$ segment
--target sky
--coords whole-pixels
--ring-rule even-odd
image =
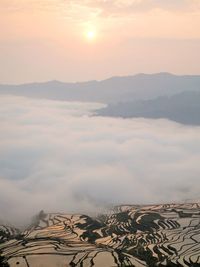
[[[199,178],[200,168],[200,127],[185,126],[168,120],[128,119],[98,117],[92,116],[93,110],[102,106],[102,104],[69,102],[11,96],[0,96],[0,123],[1,127],[0,136],[0,220],[6,220],[20,225],[43,209],[47,212],[86,213],[100,212],[109,205],[122,204],[147,204],[179,202],[183,202],[189,199],[199,199],[200,182]]]
[[[129,75],[137,73],[152,73],[165,71],[177,74],[200,74],[200,0],[195,0],[0,0],[0,83],[9,83],[13,84],[20,83],[52,80],[71,81],[99,80],[116,75]]]

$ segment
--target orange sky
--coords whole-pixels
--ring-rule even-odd
[[[128,75],[140,72],[150,73],[154,72],[167,71],[179,74],[200,74],[200,0],[70,0],[0,0],[0,83],[18,83],[34,81],[42,81],[55,79],[65,81],[78,81],[104,78],[115,75]],[[88,32],[94,32],[95,38],[90,41],[87,37]]]

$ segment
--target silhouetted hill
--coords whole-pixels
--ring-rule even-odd
[[[121,101],[125,101],[146,100],[165,95],[172,95],[184,91],[200,91],[200,76],[191,76],[187,75],[183,76],[178,76],[167,73],[159,73],[157,74],[140,74],[132,76],[122,77],[113,77],[109,79],[101,81],[92,81],[76,83],[65,83],[56,81],[52,81],[43,83],[35,83],[19,85],[0,85],[0,94],[7,94],[25,96],[37,98],[41,98],[61,100],[80,101],[92,101],[106,103],[117,103]]]
[[[139,101],[122,103],[115,104],[111,104],[106,107],[102,109],[97,111],[97,114],[103,116],[119,117],[128,118],[136,117],[151,118],[166,118],[180,123],[194,125],[200,125],[200,92],[183,92],[169,97],[165,96],[150,100]]]

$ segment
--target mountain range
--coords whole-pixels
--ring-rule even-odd
[[[158,73],[156,74],[138,74],[133,76],[121,77],[114,77],[101,81],[93,81],[74,83],[66,83],[57,81],[53,81],[42,83],[34,83],[18,85],[0,85],[0,95],[9,95],[22,96],[34,98],[68,101],[89,102],[97,102],[107,104],[106,108],[96,111],[96,115],[128,118],[139,117],[156,119],[160,118],[164,118],[184,124],[193,125],[200,125],[200,76],[196,75],[188,75],[178,76],[168,73]]]
[[[107,104],[112,103],[126,102],[140,100],[147,100],[162,96],[170,96],[185,91],[200,91],[200,76],[194,75],[177,76],[169,73],[159,73],[157,74],[138,74],[133,76],[121,77],[114,77],[101,81],[92,81],[76,83],[66,83],[57,81],[53,81],[42,83],[34,83],[18,85],[0,85],[0,94],[7,94],[39,98],[53,99],[57,100],[78,101],[98,102]]]

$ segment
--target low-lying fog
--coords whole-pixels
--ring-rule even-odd
[[[107,204],[135,203],[152,203],[180,201],[190,198],[198,198],[200,185],[200,127],[189,127],[165,120],[127,119],[98,117],[92,116],[90,111],[102,106],[100,104],[88,103],[75,103],[44,100],[35,100],[21,97],[5,96],[0,96],[0,219],[20,222],[42,209],[46,211],[87,212],[94,211]]]

